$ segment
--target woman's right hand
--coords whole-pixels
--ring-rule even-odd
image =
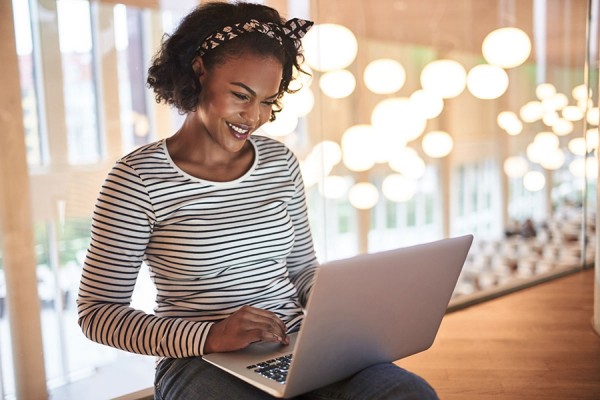
[[[249,306],[243,306],[227,318],[213,325],[210,330],[204,346],[204,353],[207,354],[215,352],[224,352],[242,349],[255,342],[264,341],[279,343],[285,345],[289,344],[289,340],[287,336],[285,324],[272,312]]]

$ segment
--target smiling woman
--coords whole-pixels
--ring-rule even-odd
[[[285,21],[247,14],[225,13],[205,24],[193,19],[176,31],[183,18],[201,2],[197,0],[160,1],[156,0],[16,0],[0,2],[3,91],[5,100],[2,140],[25,142],[25,148],[3,145],[3,216],[0,220],[0,282],[6,281],[6,292],[0,286],[0,304],[5,300],[4,314],[0,313],[0,398],[43,398],[19,392],[47,386],[52,398],[105,399],[153,385],[155,358],[127,353],[116,348],[122,332],[136,352],[154,344],[134,340],[127,330],[134,316],[145,315],[160,328],[172,319],[184,331],[205,321],[188,321],[189,315],[233,311],[210,295],[218,283],[228,288],[221,300],[273,277],[272,290],[278,290],[277,271],[270,275],[236,260],[281,253],[290,242],[299,245],[285,261],[290,276],[295,264],[293,256],[311,248],[300,225],[287,226],[303,213],[290,200],[283,219],[279,206],[298,194],[301,181],[307,199],[312,235],[319,262],[471,232],[478,238],[455,293],[456,303],[495,296],[582,265],[592,265],[596,252],[598,109],[598,20],[599,2],[535,1],[441,2],[437,0],[272,0],[256,1],[287,15],[319,21],[302,39],[308,76],[294,71],[293,94],[264,89],[241,75],[271,59],[279,61],[281,82],[296,51],[287,39],[298,20]],[[506,69],[510,85],[499,99],[478,99],[474,94],[482,83],[475,80],[456,97],[444,99],[422,88],[421,73],[438,59],[454,60],[470,72],[484,61],[497,64],[482,47],[486,36],[508,27],[520,29],[533,44],[527,61]],[[82,295],[91,312],[80,320],[98,335],[114,338],[108,348],[86,339],[79,328],[75,301],[94,219],[94,241],[86,267]],[[236,62],[241,69],[220,88],[236,111],[214,114],[214,96],[202,104],[215,77]],[[349,97],[331,96],[322,82],[337,75],[315,61],[326,56],[354,80]],[[452,137],[452,151],[442,159],[430,156],[423,146],[436,130]],[[144,247],[153,266],[151,279],[147,263],[125,263],[118,257],[135,253],[145,233],[142,228],[151,227],[151,243]],[[392,61],[406,72],[378,71],[384,86],[373,88],[364,68],[382,60]],[[539,158],[537,133],[550,132],[561,140]],[[13,239],[10,221],[28,214],[33,221],[13,224],[35,238]],[[538,234],[526,239],[512,228],[531,218]],[[276,119],[255,130],[254,118],[270,106]],[[176,133],[190,114],[197,129],[209,123],[220,128]],[[115,332],[106,324],[91,322],[93,310],[126,330]],[[92,215],[100,187],[118,158],[119,162],[107,180],[97,212]],[[254,275],[228,282],[233,265]],[[29,293],[28,304],[42,307],[31,315],[18,298]],[[358,140],[345,140],[357,126],[369,132]],[[333,25],[354,43],[347,47],[341,36],[323,27]],[[196,269],[213,267],[212,276],[197,278]],[[156,86],[146,87],[149,65],[162,66],[150,72]],[[43,351],[25,341],[38,336],[42,339]],[[277,314],[282,321],[295,313],[291,307]],[[25,365],[32,361],[44,367],[45,374]],[[41,318],[41,333],[27,323]],[[209,165],[198,163],[206,147]],[[195,343],[177,343],[179,350],[193,348]],[[136,282],[129,310],[128,290]],[[519,54],[514,44],[500,49]],[[83,387],[85,393],[69,396],[72,390]],[[173,277],[182,278],[173,291]],[[499,117],[511,114],[510,124]],[[114,309],[99,303],[108,299]],[[24,157],[29,166],[17,165]],[[399,74],[406,82],[396,85]]]

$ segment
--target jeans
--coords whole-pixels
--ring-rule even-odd
[[[222,399],[261,400],[274,399],[272,396],[231,375],[208,363],[199,357],[176,359],[163,359],[157,367],[155,379],[155,400],[184,400],[191,399],[213,400]],[[438,399],[434,389],[422,378],[391,363],[382,363],[367,368],[344,380],[294,398],[298,400],[322,400],[329,399],[352,400],[382,400],[386,399],[411,400],[419,400]]]

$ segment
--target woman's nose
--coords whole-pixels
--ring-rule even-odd
[[[248,124],[255,125],[260,121],[260,104],[257,102],[251,102],[250,104],[249,102],[243,112],[243,117]]]

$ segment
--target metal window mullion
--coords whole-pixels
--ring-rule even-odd
[[[107,152],[105,115],[104,104],[103,79],[102,78],[100,36],[99,32],[98,11],[99,3],[91,1],[89,5],[90,15],[90,23],[92,47],[91,53],[92,59],[92,73],[94,86],[95,102],[95,113],[94,117],[96,121],[96,141],[98,148],[98,159],[103,160]]]
[[[38,133],[40,141],[40,151],[41,165],[44,166],[50,164],[52,160],[49,148],[49,142],[45,101],[43,62],[41,51],[41,45],[39,23],[38,4],[38,0],[28,0],[29,5],[30,23],[32,43],[32,59],[33,65],[32,70],[34,83],[34,87],[36,94],[36,105],[38,116]]]

